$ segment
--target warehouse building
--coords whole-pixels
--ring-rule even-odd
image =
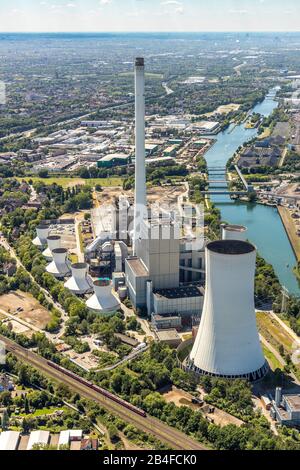
[[[130,159],[129,155],[118,153],[114,153],[116,154],[111,154],[107,155],[98,161],[97,164],[98,168],[113,168],[111,167],[126,165],[130,163]]]
[[[5,431],[0,434],[0,451],[13,451],[17,450],[20,440],[20,433],[15,431]]]

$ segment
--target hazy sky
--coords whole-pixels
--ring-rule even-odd
[[[19,31],[32,32],[48,31],[52,32],[85,31],[90,32],[113,31],[194,31],[300,31],[300,0],[52,0],[0,0],[0,32],[15,32]]]

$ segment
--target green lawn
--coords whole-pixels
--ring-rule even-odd
[[[78,185],[87,185],[94,186],[99,184],[103,187],[123,186],[123,179],[117,177],[101,178],[87,179],[67,177],[51,177],[43,179],[35,176],[36,177],[30,177],[16,178],[20,181],[24,180],[28,182],[30,179],[34,183],[40,181],[47,185],[52,185],[50,184],[56,183],[61,186],[65,189],[68,187],[72,187]]]
[[[272,370],[276,370],[278,368],[282,370],[283,368],[283,366],[269,349],[263,345],[262,344],[263,352],[265,357],[268,361],[272,369]]]
[[[17,415],[15,415],[13,416],[20,417],[24,417],[28,418],[30,417],[32,418],[45,415],[49,415],[53,414],[57,411],[61,411],[64,409],[62,408],[52,407],[54,408],[49,408],[39,409],[34,412],[35,413],[29,414],[21,413]]]

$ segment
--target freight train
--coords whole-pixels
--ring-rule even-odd
[[[143,417],[147,416],[146,412],[137,407],[122,399],[110,392],[92,383],[87,380],[82,378],[74,373],[50,361],[47,361],[47,364],[51,367],[57,370],[63,374],[68,376],[99,393],[105,397],[110,399],[133,412]]]

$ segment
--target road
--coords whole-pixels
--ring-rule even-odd
[[[155,418],[148,416],[145,418],[117,403],[113,400],[91,389],[74,378],[64,375],[63,382],[82,396],[88,399],[93,400],[113,414],[118,416],[127,422],[132,424],[144,432],[155,436],[174,450],[207,450],[204,446],[198,442],[187,436],[183,433],[167,425]],[[23,361],[32,366],[51,378],[60,382],[62,381],[62,373],[49,365],[47,361],[34,353],[20,346],[14,342],[0,335],[0,339],[5,345],[7,350],[12,352],[16,356]]]

